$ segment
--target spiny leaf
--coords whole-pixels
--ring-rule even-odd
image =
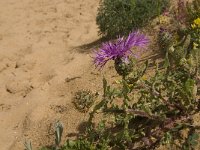
[[[55,142],[57,146],[60,144],[62,136],[63,130],[63,126],[58,120],[55,125],[55,138],[56,136]]]
[[[32,150],[32,146],[31,141],[29,141],[25,140],[24,145],[26,149],[27,150]]]

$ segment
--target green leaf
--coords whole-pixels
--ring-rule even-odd
[[[103,86],[104,92],[104,96],[106,96],[107,90],[107,82],[105,78],[103,76]]]
[[[185,88],[186,92],[192,96],[193,95],[193,91],[195,86],[195,80],[191,79],[188,79],[185,83]]]
[[[63,130],[63,124],[62,126],[61,122],[57,121],[55,125],[55,135],[56,137],[55,142],[57,146],[60,144],[62,136]]]
[[[74,148],[72,147],[76,146],[76,142],[72,140],[68,140],[67,143],[67,144],[70,148]]]
[[[199,138],[199,134],[195,133],[193,134],[192,135],[192,140],[198,140]]]
[[[130,90],[128,85],[126,81],[123,80],[123,92],[126,96],[128,94]]]
[[[27,150],[32,150],[32,146],[31,141],[29,141],[25,140],[24,145],[26,149]]]

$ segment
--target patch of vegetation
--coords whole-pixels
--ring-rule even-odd
[[[98,10],[98,14],[96,20],[99,27],[99,30],[102,35],[110,38],[114,38],[119,35],[126,35],[130,33],[131,31],[142,27],[148,24],[149,21],[153,18],[157,16],[162,12],[169,6],[169,0],[101,0],[99,9]]]
[[[200,0],[193,0],[193,2],[188,4],[187,6],[187,10],[189,15],[189,20],[192,21],[199,17],[200,17]]]
[[[47,150],[78,150],[108,150],[112,149],[119,150],[141,150],[146,149],[151,150],[163,145],[172,149],[189,150],[193,150],[197,146],[199,139],[199,134],[200,126],[195,123],[194,115],[199,115],[200,111],[199,89],[200,71],[200,46],[198,42],[200,39],[199,35],[200,23],[199,15],[187,19],[190,20],[183,30],[177,26],[171,31],[166,29],[162,29],[159,34],[159,44],[166,56],[164,65],[161,70],[158,63],[155,64],[156,68],[150,77],[146,79],[148,65],[148,61],[142,65],[137,63],[137,57],[140,55],[131,49],[136,46],[141,49],[149,43],[148,38],[138,32],[131,33],[127,38],[122,37],[115,41],[104,43],[100,49],[96,53],[94,60],[96,67],[103,68],[108,61],[114,61],[115,69],[118,74],[121,78],[116,88],[108,84],[107,80],[103,78],[103,93],[100,100],[95,103],[93,109],[91,110],[87,128],[84,133],[79,135],[77,139],[73,140],[68,139],[64,145],[60,145],[60,140],[56,140],[56,146]],[[80,91],[76,93],[74,101],[76,107],[82,111],[88,110],[92,105],[96,96],[89,91]],[[56,139],[61,139],[60,134],[61,130],[56,130]],[[187,6],[193,8],[195,2]],[[26,146],[31,147],[30,143]],[[126,4],[127,1],[122,1]],[[192,12],[186,12],[189,14]],[[117,27],[111,27],[114,29]]]
[[[179,0],[178,10],[182,10],[177,13],[173,19],[174,26],[175,26],[173,30],[165,28],[161,28],[158,38],[160,49],[160,50],[166,54],[166,65],[169,66],[173,66],[174,64],[178,65],[182,64],[183,66],[186,61],[190,61],[188,68],[193,68],[192,65],[199,65],[199,60],[200,54],[199,55],[200,43],[200,8],[200,0],[195,0],[191,3],[184,5],[184,3],[179,3],[183,0]]]
[[[59,121],[58,120],[55,124],[54,130],[55,140],[55,144],[51,146],[45,147],[40,148],[40,150],[59,150],[61,146],[60,145],[61,140],[63,132],[63,126],[61,122]],[[25,150],[33,150],[32,146],[31,141],[29,141],[25,140],[24,144],[25,148]]]
[[[176,69],[170,71],[166,68],[165,70],[160,70],[157,68],[155,75],[148,79],[143,78],[144,74],[139,73],[142,71],[138,67],[134,74],[138,74],[136,79],[133,75],[134,80],[127,80],[132,78],[131,73],[126,79],[122,79],[118,88],[114,88],[107,83],[106,79],[103,79],[103,86],[104,92],[102,96],[102,99],[99,103],[95,104],[93,111],[90,113],[90,117],[88,121],[89,125],[85,133],[76,140],[67,140],[66,144],[60,147],[60,150],[93,150],[97,149],[102,150],[117,149],[121,150],[130,149],[148,149],[150,150],[155,148],[162,144],[170,146],[171,148],[183,150],[192,149],[197,145],[199,138],[198,132],[200,126],[194,124],[193,115],[199,113],[200,106],[200,102],[197,97],[197,85],[196,76],[192,75],[188,69],[181,66],[177,66]],[[96,122],[92,122],[95,116],[100,113],[103,115],[100,122]],[[182,132],[184,132],[187,131],[185,135],[183,136]]]
[[[73,102],[75,106],[79,111],[83,112],[87,112],[89,109],[93,104],[95,100],[98,95],[97,93],[95,94],[94,94],[89,90],[81,90],[77,92],[76,92],[74,97]]]

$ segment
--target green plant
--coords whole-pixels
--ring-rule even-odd
[[[198,145],[199,135],[200,134],[195,133],[191,133],[190,136],[189,135],[185,143],[182,147],[183,150],[185,150],[196,149],[194,148]]]
[[[134,72],[126,74],[119,72],[118,68],[115,67],[116,71],[122,78],[120,85],[115,88],[109,85],[105,79],[103,79],[103,88],[104,90],[101,101],[95,105],[90,115],[89,121],[90,125],[86,132],[81,139],[74,141],[75,147],[78,143],[84,146],[95,147],[101,150],[114,149],[153,149],[162,144],[167,144],[178,149],[194,148],[198,139],[197,132],[200,128],[200,126],[194,125],[193,115],[199,113],[199,108],[200,102],[197,97],[198,81],[197,82],[198,73],[194,73],[199,69],[197,65],[191,65],[198,63],[197,59],[193,59],[193,63],[191,63],[191,57],[195,58],[197,53],[192,49],[191,53],[184,53],[183,58],[178,59],[179,63],[172,70],[167,67],[163,70],[159,70],[158,65],[154,74],[148,79],[143,79],[148,67],[148,62],[142,67],[135,64],[132,70]],[[189,35],[186,35],[175,47],[174,45],[175,50],[183,50],[187,52],[190,48],[189,46],[191,42]],[[98,123],[93,121],[96,115],[102,113],[102,120]],[[123,62],[119,62],[118,66],[124,65],[128,67],[130,65]],[[181,132],[189,130],[189,132],[183,138]],[[174,53],[178,55],[173,57],[179,57],[178,53]],[[94,126],[95,122],[99,125]],[[101,55],[97,55],[98,59]],[[184,63],[181,61],[185,59]],[[190,69],[196,70],[194,72]]]
[[[179,28],[178,27],[173,30],[173,32],[162,28],[159,33],[158,39],[158,43],[161,51],[165,53],[165,66],[171,67],[178,66],[183,66],[189,70],[191,71],[189,72],[195,74],[195,72],[198,72],[193,68],[198,68],[200,67],[199,62],[200,54],[200,17],[191,22],[189,27],[188,27],[183,30]]]
[[[96,20],[101,34],[110,38],[114,38],[119,35],[126,35],[132,31],[133,29],[137,29],[142,27],[149,23],[147,22],[156,16],[157,16],[168,6],[169,2],[169,0],[101,0],[99,9],[98,10],[98,14]]]
[[[63,132],[63,126],[61,122],[59,121],[58,120],[55,124],[54,129],[54,131],[55,135],[54,133],[55,137],[55,144],[51,146],[45,147],[40,148],[40,150],[64,150],[62,148],[64,147],[60,145]]]
[[[157,64],[157,68],[154,74],[148,79],[144,79],[145,72],[147,71],[148,63],[146,63],[142,69],[141,65],[135,67],[134,72],[123,78],[117,87],[113,87],[107,83],[105,77],[103,80],[103,92],[102,99],[97,103],[95,105],[88,121],[89,125],[84,134],[80,135],[78,139],[74,140],[68,140],[64,145],[59,147],[59,150],[106,150],[113,149],[120,150],[133,149],[137,150],[146,149],[150,150],[162,144],[169,145],[181,150],[185,150],[195,148],[199,137],[197,132],[200,128],[200,126],[194,125],[193,115],[199,113],[200,102],[197,97],[197,85],[196,76],[192,75],[186,68],[178,67],[174,70],[159,70]],[[94,121],[97,114],[102,114],[102,119],[98,122]],[[188,131],[184,138],[181,133],[184,131]]]
[[[32,150],[32,146],[31,141],[29,141],[25,140],[24,145],[26,150]]]
[[[79,111],[83,112],[87,112],[94,102],[98,95],[98,93],[93,94],[90,90],[81,90],[77,92],[76,91],[74,98],[73,97],[73,102],[75,106]]]
[[[163,144],[167,145],[176,149],[191,149],[195,148],[199,137],[197,132],[200,128],[200,126],[194,124],[193,114],[199,114],[200,102],[198,98],[198,80],[199,76],[198,72],[199,68],[199,49],[194,49],[191,45],[193,40],[189,29],[179,36],[178,32],[163,34],[167,36],[162,39],[162,42],[166,42],[162,46],[166,48],[167,57],[175,62],[174,68],[167,66],[160,70],[157,63],[155,72],[147,79],[143,78],[147,74],[148,62],[142,68],[141,65],[134,64],[134,68],[130,69],[129,70],[130,64],[123,61],[118,61],[118,59],[122,59],[125,55],[116,55],[119,57],[111,57],[115,62],[115,67],[116,71],[122,78],[117,88],[107,84],[106,79],[103,79],[103,93],[101,101],[95,105],[88,121],[90,125],[84,134],[81,136],[82,138],[75,140],[72,146],[77,148],[78,145],[90,149],[94,148],[102,150],[117,149],[121,150],[130,149],[154,149],[160,145]],[[106,51],[107,53],[101,53],[107,48],[112,47],[112,43],[108,43],[108,47],[104,44],[97,56],[96,63],[102,65],[98,62],[107,62],[107,54],[110,56],[113,49]],[[102,118],[99,122],[94,121],[97,114],[101,114]],[[128,72],[124,72],[124,68],[128,68]],[[114,43],[114,49],[117,44]],[[182,132],[186,132],[183,136]],[[179,37],[173,37],[177,35]],[[119,46],[124,50],[123,47]]]
[[[187,8],[188,13],[189,17],[189,21],[191,22],[197,18],[200,17],[200,0],[193,0],[192,3],[188,3]]]
[[[56,121],[55,128],[55,138],[56,136],[55,141],[56,147],[59,147],[59,143],[60,144],[63,131],[63,125],[58,121],[57,123]]]
[[[190,26],[189,31],[191,35],[194,48],[200,48],[200,35],[199,37],[200,33],[200,0],[194,0],[193,2],[188,4],[187,7],[187,8],[189,19]]]
[[[105,123],[103,132],[98,133],[96,129],[92,127],[93,133],[97,133],[97,139],[92,142],[102,146],[101,139],[107,139],[107,149],[110,147],[120,149],[152,149],[161,143],[170,143],[171,145],[175,145],[180,148],[182,141],[180,131],[185,129],[194,130],[200,128],[193,125],[192,115],[197,113],[200,111],[197,107],[199,102],[196,96],[197,84],[194,78],[180,68],[175,71],[170,72],[168,71],[157,71],[155,75],[148,80],[142,80],[142,76],[139,76],[135,82],[127,82],[127,80],[122,80],[121,84],[122,88],[111,88],[104,78],[104,93],[102,101],[98,104],[96,106],[91,114],[90,122],[93,118],[95,113],[103,113],[104,115],[103,119]],[[175,139],[180,141],[179,145],[173,142]],[[92,137],[89,133],[87,137]],[[168,135],[165,135],[167,131]],[[187,136],[191,136],[189,133]]]

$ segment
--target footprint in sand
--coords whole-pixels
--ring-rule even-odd
[[[17,51],[15,55],[16,55],[18,59],[24,58],[25,56],[31,54],[32,52],[32,45],[30,45],[26,47],[21,49],[18,51]]]
[[[62,114],[66,112],[68,109],[66,106],[62,105],[50,105],[50,110],[51,108],[54,112]]]
[[[31,60],[21,59],[17,61],[16,64],[15,68],[17,69],[20,68],[24,69],[25,73],[26,72],[33,69],[35,67],[36,61],[35,60]]]
[[[39,80],[43,83],[49,82],[51,80],[56,76],[57,76],[57,75],[53,69],[48,69],[44,70],[41,74],[40,72],[40,76]]]
[[[1,112],[6,111],[7,111],[11,109],[11,105],[4,104],[0,104],[0,112],[3,111]]]
[[[31,57],[28,56],[32,53],[32,46],[33,45],[29,46],[26,48],[21,50],[18,55],[19,57],[17,61],[16,60],[16,64],[15,69],[22,68],[23,68],[25,72],[33,69],[36,63],[36,61]]]
[[[8,82],[5,87],[7,92],[11,94],[18,94],[24,97],[26,97],[28,93],[30,93],[32,91],[33,87],[28,81],[17,81],[11,80],[13,81]]]
[[[15,68],[16,63],[10,59],[8,58],[4,58],[0,60],[0,73],[9,68],[10,67]]]

